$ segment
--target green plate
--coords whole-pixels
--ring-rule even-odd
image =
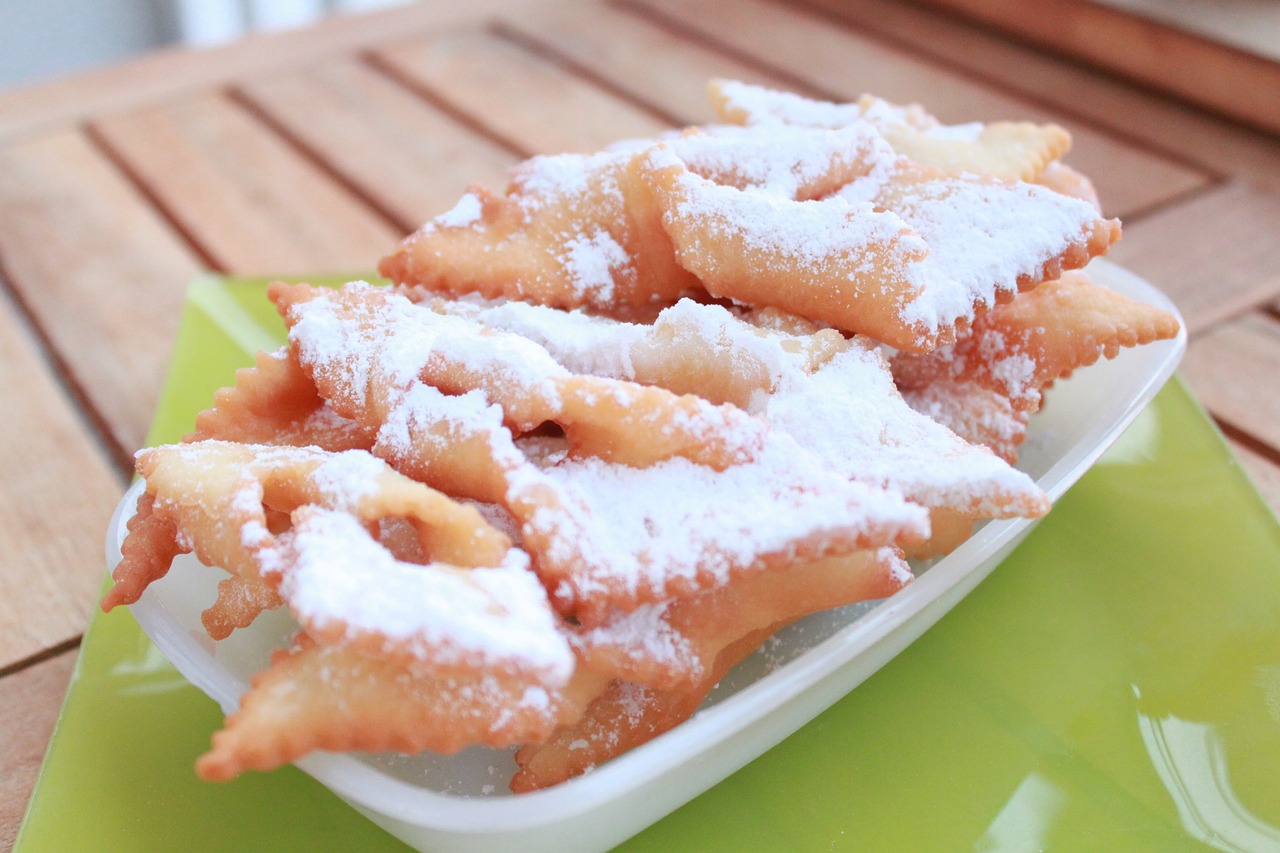
[[[772,751],[624,845],[628,851],[713,850],[1280,850],[1280,526],[1240,470],[1211,423],[1180,383],[1175,380],[996,572],[919,640],[861,686]],[[124,610],[93,618],[15,851],[356,850],[406,849],[300,771],[289,768],[220,785],[198,782],[191,767],[222,720],[217,706],[172,669]],[[265,280],[209,278],[191,287],[168,380],[148,443],[175,441],[254,350],[276,346],[284,331],[262,294]]]

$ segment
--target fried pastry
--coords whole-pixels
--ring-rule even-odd
[[[898,550],[884,547],[753,574],[733,584],[620,614],[597,627],[574,632],[573,640],[584,664],[613,678],[668,689],[694,685],[708,677],[721,650],[748,633],[796,620],[815,612],[870,599],[885,598],[903,587],[912,577],[910,569]]]
[[[613,609],[629,609],[723,584],[732,577],[798,559],[811,560],[862,548],[921,539],[926,532],[924,514],[896,494],[829,473],[793,440],[740,408],[617,378],[570,372],[533,340],[483,325],[465,314],[443,314],[367,286],[351,285],[338,292],[301,288],[274,288],[300,359],[336,411],[379,431],[374,451],[404,472],[455,495],[500,504],[520,522],[522,542],[562,612],[594,625]],[[524,434],[553,422],[564,437]],[[461,374],[474,384],[465,392],[452,379]]]
[[[196,771],[204,780],[225,781],[247,770],[271,770],[318,749],[451,753],[476,744],[498,747],[546,739],[563,721],[576,719],[602,688],[601,679],[586,668],[574,668],[575,676],[564,688],[549,690],[515,678],[488,673],[452,675],[444,678],[420,674],[392,660],[366,655],[346,644],[321,645],[302,634],[291,649],[275,651],[270,666],[258,674],[238,709],[214,736],[211,750],[197,761]]]
[[[976,321],[969,333],[952,346],[922,355],[899,353],[891,360],[894,379],[909,404],[971,441],[988,447],[1011,463],[1016,459],[1016,449],[1025,435],[1027,418],[1041,407],[1044,392],[1055,380],[1070,376],[1074,370],[1117,355],[1121,348],[1137,346],[1176,336],[1180,328],[1176,316],[1097,285],[1083,272],[1073,272],[1004,304]]]
[[[623,143],[596,154],[537,157],[517,167],[502,195],[474,187],[381,262],[392,289],[354,282],[336,290],[275,282],[267,291],[288,327],[288,345],[240,371],[182,443],[141,451],[136,464],[145,481],[103,609],[134,602],[185,552],[226,573],[201,621],[216,641],[278,607],[297,627],[288,649],[277,649],[196,768],[210,781],[277,767],[316,750],[454,751],[471,746],[518,747],[514,792],[542,789],[589,771],[689,719],[727,672],[787,624],[826,609],[893,595],[912,578],[907,558],[946,553],[964,541],[978,519],[1042,516],[1049,498],[1012,464],[1029,419],[1053,381],[1120,349],[1176,335],[1177,318],[1094,286],[1080,269],[1119,237],[1119,223],[1102,217],[1089,179],[1061,162],[1071,140],[1058,126],[1004,121],[945,126],[923,109],[869,97],[841,105],[721,80],[710,89],[719,123]]]
[[[876,126],[895,151],[922,166],[934,168],[947,173],[983,175],[1010,181],[1038,181],[1050,164],[1059,160],[1070,149],[1070,135],[1058,125],[1039,125],[1027,122],[974,122],[951,126],[944,125],[918,105],[899,106],[867,94],[856,102],[844,104],[814,100],[788,92],[727,80],[713,80],[708,87],[713,111],[720,120],[734,125],[755,126],[774,124],[836,130],[866,122]]]
[[[609,306],[619,311],[642,310],[650,304],[667,302],[699,287],[695,278],[677,264],[648,188],[639,178],[627,153],[603,152],[592,155],[568,154],[534,158],[516,168],[504,195],[499,196],[480,187],[472,187],[450,211],[428,222],[379,264],[379,274],[396,282],[417,284],[445,292],[476,292],[488,296],[531,300],[560,307]]]
[[[980,313],[1105,252],[1121,233],[1118,221],[1102,219],[1092,205],[1033,184],[1011,183],[987,176],[953,175],[898,157],[820,199],[801,201],[766,186],[741,189],[704,176],[676,145],[662,144],[641,155],[641,166],[663,210],[663,220],[681,264],[696,274],[709,294],[757,306],[772,306],[913,352],[926,351],[948,343]],[[772,128],[761,136],[761,145],[780,132]]]
[[[739,316],[722,307],[684,301],[662,312],[652,325],[628,323],[521,303],[483,303],[429,299],[434,310],[473,317],[478,322],[525,336],[541,344],[558,362],[569,368],[685,391],[696,388],[709,399],[730,401],[762,419],[772,430],[786,434],[819,459],[823,468],[847,478],[893,491],[933,511],[969,518],[1041,515],[1049,508],[1046,498],[1026,476],[911,409],[896,391],[889,368],[878,349],[862,338],[846,339],[831,329],[817,330],[775,310],[762,319],[758,314]],[[911,553],[937,550],[914,542]]]
[[[942,127],[925,115],[870,101],[852,105],[823,104],[740,84],[719,83],[712,95],[724,118],[751,125],[711,127],[596,154],[535,158],[517,169],[504,197],[473,190],[451,211],[426,224],[380,265],[380,273],[396,282],[440,292],[526,300],[561,308],[584,307],[621,317],[642,317],[687,295],[722,298],[756,306],[772,306],[910,351],[926,351],[951,341],[977,314],[1104,252],[1119,236],[1119,222],[1101,218],[1092,204],[1022,180],[1040,176],[1070,145],[1060,128],[1006,123],[962,131]]]
[[[355,422],[338,416],[320,395],[290,349],[286,347],[272,353],[258,352],[254,367],[241,369],[236,372],[234,385],[215,392],[213,406],[197,415],[194,431],[185,438],[189,441],[212,439],[252,444],[281,444],[299,446],[316,446],[332,451],[371,448],[375,436]]]

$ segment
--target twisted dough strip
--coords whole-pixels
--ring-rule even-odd
[[[542,740],[561,725],[580,716],[586,704],[602,690],[606,680],[585,667],[576,667],[570,682],[560,689],[547,689],[510,676],[491,673],[456,674],[445,678],[419,674],[398,662],[367,655],[347,644],[323,645],[301,634],[292,649],[274,652],[270,666],[256,675],[238,710],[214,736],[211,751],[197,760],[196,769],[201,779],[225,781],[246,770],[272,770],[318,749],[452,753],[471,745],[502,747]]]
[[[901,350],[920,352],[948,344],[981,312],[1068,269],[1082,266],[1120,237],[1119,222],[1101,219],[1092,205],[1033,185],[949,174],[900,160],[885,164],[823,199],[804,201],[765,187],[738,189],[709,177],[674,144],[662,144],[641,155],[640,171],[652,186],[680,263],[696,274],[710,295],[749,304],[772,306],[879,340]],[[768,135],[753,142],[767,146]]]
[[[219,604],[226,608],[205,621],[215,640],[248,623],[261,609],[282,603],[275,593],[279,573],[273,560],[276,536],[287,524],[287,514],[302,505],[313,504],[347,511],[368,524],[386,516],[406,517],[419,533],[426,551],[447,562],[465,566],[501,564],[510,541],[487,524],[475,509],[458,505],[438,493],[399,474],[362,450],[333,454],[314,448],[274,447],[207,440],[152,448],[138,454],[137,466],[146,483],[135,528],[125,542],[123,559],[112,574],[117,585],[102,599],[104,609],[135,602],[148,585],[166,574],[174,555],[193,551],[203,564],[220,567],[244,583],[220,591]],[[342,487],[342,479],[359,473],[363,486],[354,490]]]
[[[663,691],[696,687],[713,671],[716,659],[725,647],[751,632],[791,622],[811,614],[865,600],[886,597],[904,586],[912,576],[906,562],[894,548],[858,551],[809,563],[798,563],[747,576],[730,585],[623,614],[602,626],[577,632],[575,640],[583,665],[621,680],[642,683]]]
[[[1029,292],[979,318],[970,333],[950,347],[925,355],[899,354],[892,359],[893,378],[912,407],[940,421],[969,440],[985,445],[1012,464],[1025,433],[1027,418],[1041,407],[1043,392],[1057,380],[1102,358],[1114,358],[1121,349],[1176,337],[1180,327],[1175,315],[1094,284],[1085,272],[1072,272]]]
[[[947,128],[917,105],[902,107],[867,94],[856,102],[843,104],[815,100],[783,91],[718,78],[709,83],[709,98],[716,117],[733,125],[756,126],[772,124],[831,129],[847,127],[865,121],[875,125],[897,153],[920,165],[952,174],[987,175],[1009,181],[1038,181],[1049,166],[1066,154],[1072,141],[1068,132],[1055,124],[1039,125],[1027,122],[974,123]]]
[[[375,452],[406,473],[455,494],[502,505],[521,522],[523,544],[562,612],[594,625],[614,610],[691,594],[727,582],[730,577],[800,559],[813,559],[922,535],[923,514],[896,496],[824,473],[802,450],[737,408],[615,379],[571,374],[531,340],[488,329],[464,317],[442,316],[386,292],[357,284],[337,292],[273,286],[302,363],[336,412],[379,430]],[[511,430],[532,427],[545,418],[563,426],[565,440],[515,442]]]
[[[677,264],[648,187],[637,176],[629,155],[606,152],[592,155],[568,154],[533,158],[514,169],[506,194],[500,197],[480,187],[471,187],[453,209],[431,221],[405,240],[398,251],[380,261],[379,274],[398,283],[411,283],[450,293],[476,292],[490,298],[527,299],[560,307],[599,306],[621,311],[642,311],[654,303],[667,303],[699,288],[696,279]]]
[[[518,793],[549,787],[583,773],[667,731],[690,717],[724,675],[784,626],[810,613],[891,594],[907,583],[911,574],[900,554],[891,549],[881,549],[795,566],[755,576],[742,584],[671,604],[662,615],[665,628],[683,639],[693,665],[663,671],[662,663],[629,654],[625,646],[611,649],[607,643],[583,650],[583,667],[617,674],[578,718],[544,741],[529,743],[515,754],[520,769],[511,781],[511,789]]]
[[[521,434],[551,421],[563,428],[575,455],[592,456],[640,468],[675,456],[719,469],[750,459],[762,441],[764,426],[733,407],[711,405],[700,398],[598,377],[574,376],[554,362],[541,347],[519,336],[489,331],[469,322],[418,309],[402,297],[358,283],[338,291],[274,283],[268,291],[300,345],[300,356],[321,394],[339,414],[379,431],[413,389],[428,385],[451,397],[479,391],[487,403],[499,406],[504,424]],[[475,498],[494,502],[492,491],[485,489]]]
[[[762,417],[773,430],[791,435],[831,472],[895,491],[931,510],[934,523],[929,545],[909,545],[911,554],[932,553],[949,544],[978,517],[1037,516],[1047,511],[1048,501],[1032,481],[981,447],[972,445],[910,408],[894,386],[887,362],[862,339],[847,340],[838,333],[774,310],[736,315],[720,307],[684,301],[660,313],[652,325],[640,325],[520,303],[481,304],[435,299],[428,302],[436,311],[464,314],[483,324],[516,332],[537,341],[569,369],[588,370],[680,390],[696,388],[711,400],[728,400]]]
[[[214,405],[197,416],[194,431],[183,440],[189,441],[214,439],[252,444],[315,446],[331,451],[371,448],[375,436],[355,422],[338,416],[324,401],[290,349],[286,347],[273,353],[258,352],[254,367],[237,370],[234,385],[220,389],[214,394]]]
[[[510,789],[518,794],[550,787],[582,774],[670,730],[691,717],[714,687],[732,668],[748,657],[785,625],[780,624],[756,631],[732,643],[721,651],[714,664],[693,687],[662,689],[634,682],[613,680],[590,703],[574,724],[560,729],[547,739],[530,742],[515,753],[520,769],[511,779]]]

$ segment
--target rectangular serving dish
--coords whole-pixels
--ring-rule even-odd
[[[727,677],[692,720],[585,776],[545,791],[518,796],[507,793],[506,782],[514,768],[510,752],[475,748],[453,756],[364,755],[315,753],[297,764],[385,830],[421,850],[602,850],[618,843],[709,788],[791,734],[876,671],[930,627],[991,572],[1032,528],[1032,522],[1017,519],[986,523],[959,549],[930,565],[917,566],[917,579],[892,598],[815,615],[789,628]],[[1172,374],[1185,348],[1185,333],[1175,339],[1124,352],[1117,359],[1088,368],[1052,389],[1046,408],[1033,419],[1019,463],[1054,500],[1063,494],[1125,429]],[[219,576],[185,557],[131,609],[146,633],[178,670],[228,712],[235,709],[252,673],[264,667],[270,650],[285,643],[295,627],[285,613],[266,613],[254,625],[215,645],[200,628],[199,613],[212,599]],[[1168,300],[1147,282],[1110,263],[1096,261],[1091,267],[1095,280],[1133,297],[1174,311]],[[114,568],[139,485],[123,498],[107,534],[108,568]]]

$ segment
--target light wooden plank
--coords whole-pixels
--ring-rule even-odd
[[[1216,327],[1191,344],[1180,369],[1198,398],[1214,416],[1280,453],[1280,396],[1277,392],[1277,379],[1280,375],[1280,322],[1264,314],[1256,312]]]
[[[193,253],[107,160],[78,132],[68,132],[0,148],[0,256],[14,286],[123,453],[131,453],[142,440],[162,382],[186,283],[201,267]]]
[[[197,95],[169,105],[106,119],[93,125],[101,137],[174,220],[223,269],[237,273],[296,275],[319,271],[356,271],[368,269],[397,241],[400,231],[347,191],[336,180],[222,93]]]
[[[996,0],[922,0],[928,4],[971,16],[1027,40],[1118,72],[1268,130],[1280,131],[1280,101],[1273,95],[1280,84],[1280,62],[1218,44],[1212,40],[1158,22],[1099,4],[1074,0],[1021,0],[1015,4]]]
[[[680,125],[712,121],[706,86],[710,79],[718,77],[777,87],[789,85],[780,78],[750,63],[678,36],[627,10],[602,4],[550,8],[535,15],[505,14],[500,25],[586,68],[623,92],[670,115]]]
[[[1231,46],[1275,60],[1280,60],[1280,7],[1269,0],[1239,0],[1227,4],[1219,0],[1094,0],[1094,2],[1125,10],[1132,14],[1151,18],[1222,44]]]
[[[5,733],[0,739],[0,849],[9,850],[13,844],[38,774],[78,652],[72,650],[0,679],[0,732]]]
[[[518,158],[511,152],[461,124],[369,66],[354,59],[339,59],[293,74],[269,77],[248,82],[238,92],[349,181],[375,199],[407,231],[452,205],[470,182],[499,187],[504,184],[506,171]]]
[[[1280,517],[1280,464],[1275,459],[1256,452],[1249,446],[1229,439],[1229,443],[1242,468],[1272,511]]]
[[[1150,280],[1169,295],[1182,312],[1193,335],[1280,295],[1280,212],[1280,195],[1259,190],[1238,181],[1169,207],[1126,226],[1123,240],[1111,250],[1110,257]]]
[[[1154,97],[1149,90],[1004,37],[958,19],[894,0],[805,0],[808,5],[815,6],[889,42],[901,44],[963,72],[1027,96],[1113,131],[1116,135],[1218,175],[1239,175],[1280,190],[1280,146],[1273,135],[1251,130],[1168,98]]]
[[[1206,183],[1207,176],[1097,131],[1060,110],[1050,109],[958,75],[927,60],[858,33],[832,25],[829,20],[802,9],[760,0],[735,0],[731,9],[716,0],[625,0],[628,7],[641,8],[692,32],[709,43],[754,57],[783,73],[795,76],[835,98],[852,99],[867,91],[896,102],[920,102],[946,122],[1011,119],[1061,123],[1073,133],[1074,145],[1068,161],[1092,177],[1110,214],[1124,216],[1179,196]]]
[[[499,10],[539,6],[542,0],[469,0],[465,3],[421,2],[366,14],[336,16],[304,29],[251,36],[223,46],[199,49],[168,49],[93,72],[0,93],[0,140],[39,133],[108,114],[131,110],[224,83],[267,76],[415,33],[446,29],[464,22],[481,20]]]
[[[540,154],[596,150],[619,139],[651,136],[668,128],[670,124],[604,90],[543,57],[485,31],[472,30],[378,49],[377,56],[390,68],[483,126],[491,135],[528,154]]]
[[[0,547],[0,670],[63,643],[82,632],[104,572],[102,544],[109,517],[124,484],[65,394],[42,354],[40,345],[7,299],[0,298],[0,387],[5,388],[5,414],[0,423]]]

